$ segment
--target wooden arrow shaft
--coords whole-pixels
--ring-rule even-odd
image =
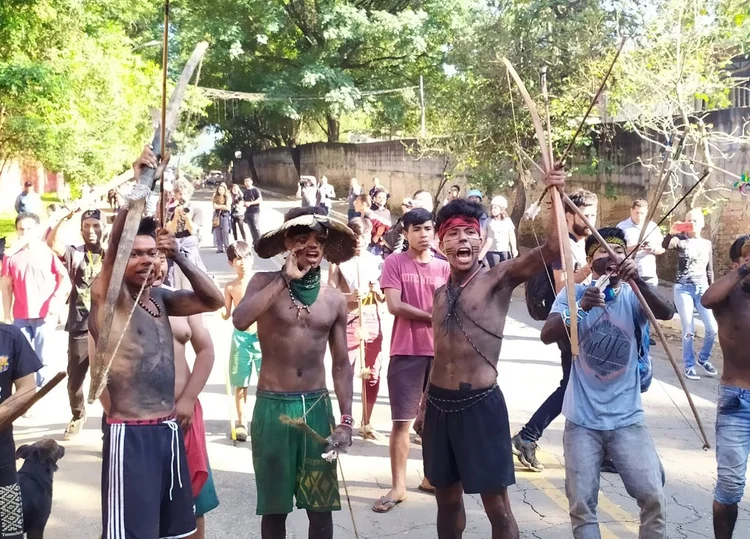
[[[646,301],[636,283],[630,279],[629,284],[639,301],[650,322],[665,350],[668,358],[673,367],[681,386],[684,391],[689,404],[694,416],[704,443],[704,449],[709,449],[710,445],[705,430],[685,381],[683,374],[674,357],[658,322],[650,307]],[[591,224],[583,213],[567,195],[563,195],[565,202],[570,208],[584,223],[589,229],[594,237],[607,252],[612,259],[617,261],[617,256],[611,247],[599,233],[597,229]]]

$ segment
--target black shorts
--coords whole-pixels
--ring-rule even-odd
[[[102,494],[103,539],[177,539],[189,536],[196,531],[196,523],[190,475],[185,452],[182,430],[174,419],[167,418],[158,420],[121,422],[108,418],[104,438],[101,490]]]
[[[0,468],[0,536],[4,539],[23,539],[24,535],[24,523],[21,491],[18,482],[18,477],[15,465],[15,460],[11,465]]]
[[[427,403],[423,433],[423,454],[425,474],[431,484],[437,488],[447,488],[460,481],[466,494],[497,492],[515,483],[514,466],[508,414],[503,395],[498,387],[466,391],[443,389],[430,384],[427,393]]]

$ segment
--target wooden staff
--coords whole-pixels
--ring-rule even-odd
[[[359,329],[360,330],[359,341],[360,376],[362,380],[362,401],[363,405],[362,420],[363,439],[367,437],[369,422],[367,396],[367,382],[369,378],[370,372],[366,365],[366,355],[364,334],[365,328],[363,316],[363,300],[358,297]],[[361,290],[362,283],[362,279],[360,259],[358,257],[357,264],[357,271],[358,291]]]
[[[710,445],[703,426],[681,371],[671,352],[670,348],[657,320],[638,287],[635,282],[631,279],[628,283],[638,299],[652,326],[656,332],[667,354],[669,360],[673,367],[681,386],[684,391],[691,409],[695,418],[704,444],[703,449],[708,450]],[[568,206],[584,223],[589,229],[594,237],[607,252],[607,253],[613,260],[617,260],[617,256],[597,230],[587,219],[583,213],[567,195],[563,195],[565,202]],[[575,306],[575,301],[568,305]]]
[[[24,414],[35,404],[44,397],[67,376],[66,372],[58,372],[53,378],[37,391],[36,386],[19,395],[11,401],[7,401],[0,405],[0,432],[9,427],[13,422]]]
[[[106,384],[106,379],[114,357],[113,352],[105,362],[105,356],[110,350],[110,336],[116,307],[122,287],[125,270],[139,225],[146,206],[146,198],[140,198],[129,203],[127,216],[115,259],[103,309],[103,321],[96,348],[95,359],[91,369],[92,373],[88,402],[93,403],[101,394]],[[168,140],[176,126],[179,115],[179,108],[192,75],[208,47],[208,43],[202,41],[196,47],[184,68],[167,107],[165,136]],[[143,172],[139,181],[141,185],[153,189],[156,170],[148,168]],[[161,146],[161,126],[155,130],[152,146],[157,149]]]

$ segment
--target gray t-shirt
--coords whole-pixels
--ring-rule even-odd
[[[640,276],[646,279],[652,279],[657,277],[656,256],[652,253],[648,253],[640,248],[635,258]],[[641,227],[635,224],[631,217],[617,224],[617,228],[621,229],[625,235],[628,252],[632,246],[637,245],[640,237]],[[663,236],[655,222],[649,222],[644,235],[644,243],[648,243],[652,246],[660,246],[663,241]]]
[[[596,307],[578,324],[579,344],[579,358],[573,362],[569,382],[565,393],[562,412],[567,419],[576,425],[595,430],[611,430],[625,427],[644,421],[644,415],[641,400],[640,377],[638,359],[638,344],[635,337],[637,324],[641,329],[641,334],[646,335],[647,318],[631,288],[623,283],[616,298],[607,304],[607,309]],[[550,313],[562,313],[568,306],[566,292],[562,291],[557,297]],[[579,301],[588,286],[576,285],[576,297]]]

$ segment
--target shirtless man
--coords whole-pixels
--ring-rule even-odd
[[[195,511],[197,530],[191,539],[205,539],[205,514],[218,507],[219,503],[208,459],[202,408],[198,396],[205,386],[210,375],[215,360],[213,343],[210,334],[203,323],[202,313],[186,317],[168,317],[173,334],[175,365],[175,392],[177,420],[184,432],[186,454],[195,504]],[[168,264],[166,256],[160,252],[159,256],[160,268],[153,286],[160,287],[168,272]],[[186,356],[186,343],[191,343],[195,356],[193,371],[191,372]]]
[[[245,331],[257,321],[263,359],[251,427],[252,450],[258,497],[257,514],[262,516],[261,535],[263,539],[283,539],[286,535],[286,518],[293,508],[294,497],[298,508],[307,509],[310,539],[329,539],[333,537],[332,510],[341,510],[335,464],[320,457],[322,453],[331,449],[345,450],[351,443],[353,420],[352,416],[353,370],[348,358],[346,331],[347,305],[342,293],[327,286],[321,286],[320,264],[324,256],[334,263],[341,263],[353,256],[357,240],[353,232],[343,225],[320,215],[320,207],[293,208],[285,215],[285,224],[275,232],[265,234],[255,245],[257,256],[269,258],[286,251],[290,252],[281,271],[256,273],[251,279],[244,297],[232,315],[235,328]],[[334,419],[326,384],[324,360],[327,343],[331,348],[334,388],[339,404],[342,423],[334,428]],[[329,448],[299,427],[280,422],[281,415],[298,420],[324,438],[329,437]]]
[[[546,244],[489,270],[481,265],[478,257],[482,244],[480,219],[484,212],[480,204],[458,198],[440,209],[436,221],[440,246],[450,265],[451,276],[447,284],[435,293],[432,322],[434,330],[435,352],[429,384],[415,426],[422,433],[425,476],[435,488],[438,507],[437,532],[439,539],[459,539],[467,525],[462,493],[480,494],[492,528],[492,539],[518,539],[519,529],[511,511],[507,488],[515,482],[508,413],[503,396],[498,386],[496,364],[499,358],[505,321],[514,288],[544,269],[544,262],[559,259],[557,223],[551,218]],[[556,170],[544,178],[548,186],[564,186],[565,172]]]
[[[223,305],[222,295],[208,276],[186,260],[179,251],[174,236],[165,230],[160,230],[157,237],[155,220],[146,217],[141,222],[127,265],[111,328],[110,346],[104,356],[107,360],[122,336],[121,344],[113,359],[106,387],[100,399],[107,416],[104,439],[102,475],[102,499],[103,539],[152,539],[156,537],[184,537],[196,531],[192,492],[187,476],[183,477],[182,470],[188,470],[182,433],[176,420],[175,407],[175,368],[173,336],[168,316],[189,316],[218,309]],[[103,322],[103,308],[128,210],[118,213],[100,273],[91,286],[92,300],[88,328],[94,341],[98,341]],[[160,250],[182,270],[194,289],[175,291],[151,287],[155,279],[154,267]],[[156,167],[156,158],[148,146],[134,165],[136,181],[146,167]],[[136,306],[134,299],[145,282],[146,286]],[[125,323],[132,309],[133,314],[129,324]]]
[[[716,452],[718,475],[713,504],[713,525],[716,539],[728,539],[732,537],[738,514],[738,504],[743,497],[750,451],[750,354],[745,344],[750,325],[750,236],[746,235],[736,240],[729,250],[733,270],[710,286],[703,294],[701,302],[705,308],[712,309],[718,325],[719,342],[724,356],[724,367],[721,379],[716,426]]]

